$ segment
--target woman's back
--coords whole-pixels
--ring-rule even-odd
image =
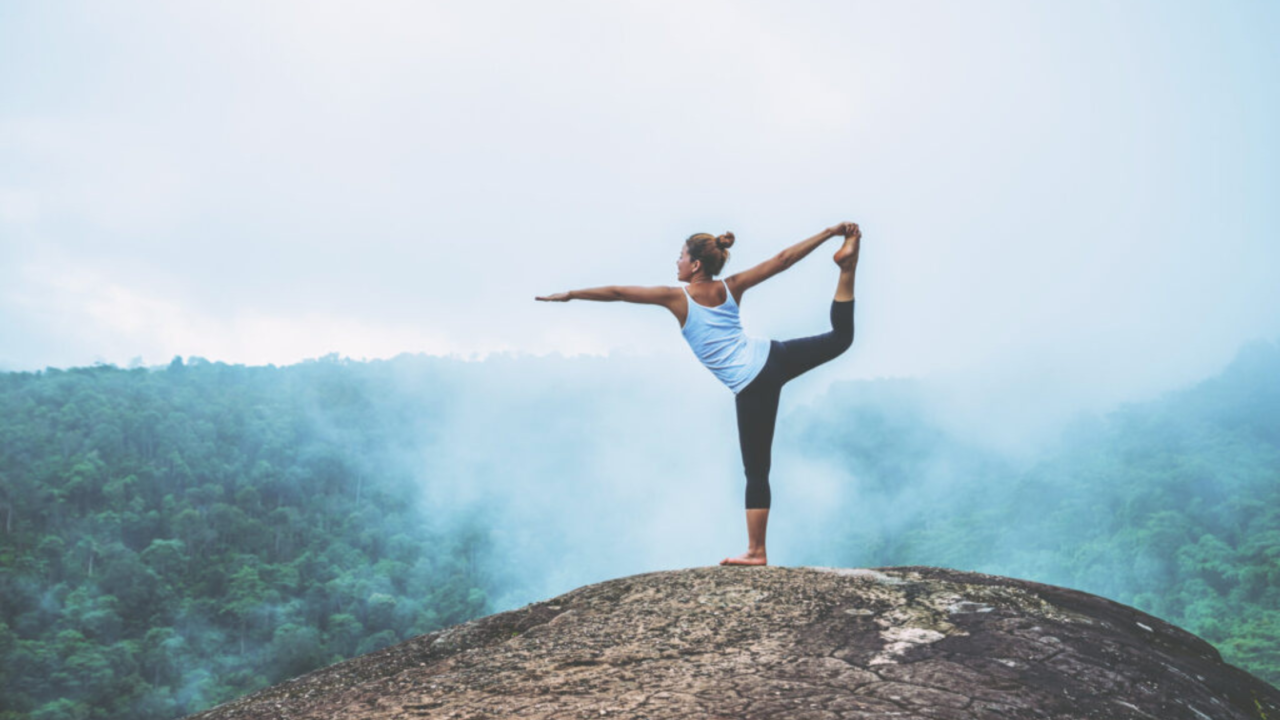
[[[700,282],[683,286],[687,296],[692,298],[697,303],[705,307],[715,307],[724,303],[727,297],[732,295],[728,288],[728,283],[726,279],[714,282]]]
[[[770,344],[769,339],[747,337],[742,326],[737,303],[724,280],[719,283],[723,287],[714,295],[723,299],[716,306],[707,306],[697,301],[686,286],[684,290],[689,307],[681,331],[694,353],[709,370],[736,394],[756,376],[767,361]],[[710,300],[714,299],[709,290],[698,293]]]

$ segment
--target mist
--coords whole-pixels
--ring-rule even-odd
[[[447,534],[477,526],[487,533],[483,566],[494,611],[510,609],[590,583],[641,572],[708,565],[745,550],[744,481],[731,394],[694,363],[661,364],[635,357],[536,358],[504,355],[477,362],[406,356],[369,365],[347,364],[352,371],[392,379],[401,417],[421,414],[380,472],[416,479],[424,524]],[[799,387],[841,363],[857,362],[858,337],[849,352],[785,386],[774,444],[768,545],[771,564],[838,566],[928,564],[1003,574],[1132,597],[1144,591],[1141,582],[1085,574],[1064,557],[1030,548],[1067,548],[1085,544],[1089,534],[1074,526],[1046,527],[1046,516],[1067,511],[1100,491],[1072,478],[1080,472],[1100,473],[1121,480],[1125,468],[1103,465],[1118,443],[1149,442],[1124,417],[1162,416],[1179,403],[1198,408],[1209,400],[1177,400],[1210,383],[1211,377],[1154,398],[1138,398],[1096,411],[1064,412],[1069,402],[1047,407],[971,402],[972,388],[906,378],[835,382],[821,390]],[[1270,373],[1280,359],[1274,340],[1239,348],[1232,363],[1218,371],[1257,394],[1264,419],[1274,414]],[[943,546],[930,539],[930,529],[965,527],[971,544]],[[1193,429],[1212,419],[1195,408],[1174,422]],[[1226,466],[1205,470],[1213,477],[1249,476],[1255,470]],[[1268,446],[1247,440],[1250,454]],[[1246,371],[1250,361],[1267,369]]]

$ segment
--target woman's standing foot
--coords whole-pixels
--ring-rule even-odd
[[[756,554],[749,552],[732,558],[726,558],[720,562],[720,565],[751,565],[760,566],[767,565],[767,557],[764,553]]]
[[[746,508],[746,516],[748,535],[748,551],[742,555],[722,560],[720,565],[767,565],[766,537],[769,512],[769,508]]]

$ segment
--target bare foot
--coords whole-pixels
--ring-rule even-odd
[[[766,554],[753,555],[749,552],[733,558],[726,558],[720,562],[720,565],[756,565],[760,566],[767,565],[767,558]]]
[[[849,270],[856,266],[859,254],[861,233],[856,224],[851,224],[851,231],[846,235],[844,243],[840,249],[834,254],[833,259],[838,266],[845,270]]]

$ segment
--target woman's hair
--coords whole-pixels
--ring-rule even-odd
[[[719,236],[713,236],[708,233],[698,233],[690,236],[685,243],[689,253],[690,261],[700,261],[710,277],[714,277],[720,273],[729,256],[728,248],[732,246],[735,240],[732,231]]]

